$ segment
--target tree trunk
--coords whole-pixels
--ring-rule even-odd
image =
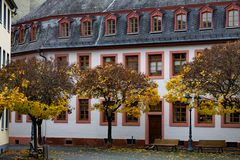
[[[108,128],[108,135],[107,144],[110,144],[111,146],[112,142],[112,116],[111,112],[109,113],[107,113]]]
[[[44,120],[39,120],[37,121],[38,133],[38,142],[41,146],[42,144],[42,129],[41,131],[42,121]]]
[[[35,151],[37,152],[37,126],[36,119],[32,119],[33,129],[34,139],[33,137],[34,145],[35,146],[33,146]]]

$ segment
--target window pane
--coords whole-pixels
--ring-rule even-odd
[[[186,123],[186,110],[187,112],[186,105],[184,104],[178,103],[174,103],[176,104],[173,104],[173,123]]]
[[[80,117],[79,115],[79,120],[88,120],[88,119],[89,115],[88,117],[89,111],[89,100],[87,99],[79,99],[79,113]]]
[[[138,71],[138,56],[126,56],[126,63],[127,67],[131,69],[136,71],[137,73]]]
[[[180,73],[182,69],[184,64],[186,64],[186,53],[181,53],[179,54],[173,54],[173,74],[176,75]]]

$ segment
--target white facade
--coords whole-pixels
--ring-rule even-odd
[[[144,73],[146,72],[146,53],[151,52],[164,52],[164,79],[159,79],[155,80],[159,86],[159,95],[162,97],[167,94],[166,84],[170,78],[170,52],[175,51],[189,51],[189,60],[191,61],[195,55],[196,51],[211,47],[210,45],[186,45],[184,46],[173,46],[163,47],[165,46],[143,48],[125,49],[112,49],[90,50],[84,50],[49,52],[43,54],[48,58],[54,58],[56,54],[68,54],[69,58],[69,63],[73,64],[77,62],[77,56],[82,53],[91,53],[92,57],[91,59],[92,67],[95,67],[101,63],[101,55],[113,54],[117,54],[117,63],[123,63],[123,54],[140,53],[140,71]],[[70,138],[93,139],[102,139],[107,137],[107,126],[100,126],[100,112],[96,110],[91,112],[91,124],[82,124],[76,123],[76,96],[73,96],[70,102],[70,106],[74,108],[72,114],[68,115],[68,123],[55,123],[51,120],[43,122],[43,136],[50,138]],[[217,140],[222,139],[228,142],[239,142],[240,139],[239,128],[221,128],[221,116],[215,115],[215,123],[214,127],[196,127],[194,123],[195,117],[195,110],[192,113],[193,139],[195,141],[206,139]],[[118,113],[117,120],[117,126],[113,126],[113,139],[129,139],[133,136],[134,139],[141,140],[147,142],[147,126],[146,115],[142,113],[140,120],[140,126],[122,126],[122,117],[121,113]],[[163,139],[179,139],[183,141],[188,141],[188,127],[171,127],[169,122],[170,120],[170,105],[164,99],[163,119],[162,123],[163,127]],[[10,137],[16,138],[21,138],[30,137],[31,129],[31,123],[26,123],[26,116],[23,116],[22,123],[15,123],[15,114],[12,112],[10,130]],[[91,100],[91,105],[99,101],[96,100]]]
[[[8,4],[8,2],[4,0],[0,0],[0,43],[0,68],[4,65],[6,65],[9,60],[10,62],[11,44],[11,14],[12,10]],[[9,112],[5,110],[2,114],[2,116],[0,124],[1,127],[0,132],[0,152],[2,152],[5,150],[6,146],[9,142],[9,137],[8,139],[9,132],[8,128],[9,118]]]

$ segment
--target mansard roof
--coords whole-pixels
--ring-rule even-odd
[[[31,20],[33,19],[37,19],[45,17],[56,16],[61,15],[80,14],[91,13],[111,11],[132,10],[140,9],[145,8],[154,8],[170,6],[178,6],[185,5],[200,4],[218,2],[230,2],[233,0],[47,0],[46,2],[41,5],[41,6],[30,13],[18,21],[18,23]]]
[[[139,33],[134,35],[127,34],[127,15],[133,11],[131,10],[120,13],[114,13],[117,18],[117,34],[112,36],[105,36],[104,22],[105,16],[110,13],[95,15],[90,15],[93,21],[93,31],[92,36],[86,37],[81,37],[80,28],[81,19],[89,14],[85,14],[78,16],[72,16],[70,22],[71,35],[67,38],[58,38],[58,21],[65,16],[60,16],[56,18],[38,21],[38,27],[37,40],[33,42],[29,42],[29,28],[30,22],[25,25],[26,34],[25,35],[25,42],[19,45],[17,41],[19,30],[18,31],[19,24],[15,24],[15,42],[12,47],[12,53],[14,54],[37,50],[41,49],[45,50],[52,49],[70,49],[89,48],[98,47],[121,46],[146,45],[161,45],[173,43],[183,43],[200,42],[209,43],[210,41],[233,40],[240,39],[240,28],[227,28],[225,24],[226,20],[226,5],[210,5],[214,9],[213,18],[213,29],[207,30],[203,30],[199,29],[199,14],[201,9],[205,4],[195,7],[187,7],[188,17],[188,22],[187,20],[188,29],[183,32],[178,32],[174,31],[174,19],[175,9],[161,9],[163,16],[163,27],[162,32],[156,33],[150,33],[150,17],[154,8],[150,11],[137,11],[140,17],[139,22]],[[150,7],[154,2],[158,4],[165,2],[166,5],[173,4],[173,2],[180,4],[188,2],[188,3],[213,2],[213,0],[176,0],[172,2],[168,2],[164,0],[136,0],[131,3],[129,1],[131,0],[116,0],[113,5],[118,5],[120,10],[122,6],[128,2],[130,6],[134,6],[132,3],[134,3],[136,7],[141,7],[141,4],[146,4]],[[53,9],[57,0],[49,0],[42,5],[47,7],[51,3]],[[101,0],[102,4],[97,8],[102,10],[108,5],[104,4],[110,1],[106,0]],[[93,9],[89,10],[83,4],[83,8],[80,7],[78,12],[85,12],[93,11]],[[99,2],[100,0],[85,0],[94,5],[92,2]],[[71,8],[66,8],[66,12],[74,6],[74,1],[80,2],[80,0],[74,0]],[[66,3],[70,0],[60,0]],[[111,7],[109,8],[113,10],[117,8]],[[43,9],[45,7],[41,7],[37,10]],[[57,14],[57,12],[53,12],[52,14]],[[51,12],[47,12],[46,16]],[[36,15],[34,11],[33,16]],[[215,0],[219,2],[221,0]]]

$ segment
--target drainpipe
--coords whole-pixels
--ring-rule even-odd
[[[44,53],[40,48],[38,51],[40,57],[44,58],[45,61],[47,61],[47,57],[45,55],[44,57]]]

